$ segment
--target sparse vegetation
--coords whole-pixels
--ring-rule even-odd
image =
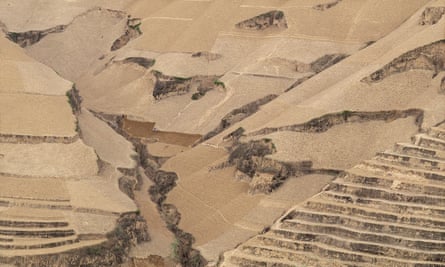
[[[142,34],[142,32],[140,28],[141,23],[139,23],[135,25],[130,25],[129,27],[134,30],[135,30],[140,34]]]
[[[216,86],[220,86],[224,88],[225,89],[226,88],[224,82],[223,82],[219,80],[215,80],[214,83]]]
[[[72,95],[72,91],[70,90],[68,91],[67,91],[65,95],[67,96],[67,101],[72,109],[73,113],[75,112],[76,106],[75,108],[75,103]]]
[[[87,247],[86,250],[86,254],[90,256],[96,256],[103,255],[103,247],[99,246],[93,246],[91,247]]]
[[[372,265],[378,266],[439,265],[445,261],[445,241],[435,235],[445,225],[442,210],[445,177],[444,150],[445,126],[426,129],[444,119],[441,100],[445,100],[445,38],[439,34],[444,21],[445,8],[442,3],[410,3],[403,9],[387,0],[375,5],[342,0],[296,1],[286,8],[270,0],[249,2],[250,9],[238,2],[203,10],[191,2],[176,7],[137,0],[130,8],[120,5],[92,8],[84,0],[75,7],[89,12],[63,12],[67,7],[62,4],[52,8],[42,5],[10,5],[4,11],[0,29],[19,45],[28,46],[25,53],[6,38],[0,50],[0,58],[7,61],[0,82],[9,87],[1,92],[2,141],[1,163],[5,166],[0,195],[3,206],[14,208],[0,215],[2,229],[0,265],[15,266],[181,266],[188,267],[219,266],[295,266]],[[130,252],[137,243],[149,240],[143,214],[155,220],[153,230],[162,237],[147,246],[157,248],[144,258],[145,244]],[[63,21],[70,28],[62,34],[41,31]],[[382,16],[368,16],[383,11],[398,15],[389,20]],[[217,16],[229,13],[234,20],[228,25]],[[50,22],[37,16],[63,14]],[[392,140],[402,141],[391,151],[384,146],[392,145]],[[301,26],[315,21],[318,27],[307,29]],[[82,90],[70,89],[71,83],[76,80]],[[199,18],[183,11],[201,12]],[[270,197],[248,195],[271,193]],[[153,205],[140,211],[151,199]],[[376,83],[394,74],[387,82]],[[288,31],[286,16],[291,17]],[[418,133],[409,142],[410,133]],[[285,12],[271,9],[283,7]],[[132,18],[129,11],[141,18]]]
[[[192,79],[190,77],[184,78],[186,77],[180,77],[175,76],[172,78],[176,81],[181,82],[187,81]]]
[[[236,27],[241,29],[256,30],[264,30],[271,27],[281,29],[285,29],[288,27],[286,19],[283,11],[277,10],[273,10],[259,15],[240,22],[235,25]]]
[[[75,130],[79,135],[81,130],[80,128],[79,123],[79,122],[76,118],[75,126]]]
[[[345,110],[341,113],[345,122],[346,121],[347,121],[350,116],[352,113],[353,112],[349,110]]]
[[[162,75],[162,72],[161,72],[157,70],[153,70],[151,71],[153,75],[157,77]]]
[[[155,59],[148,58],[142,57],[129,57],[122,61],[124,63],[135,63],[147,69],[151,67],[155,64]]]
[[[257,169],[260,159],[268,155],[272,154],[276,152],[271,139],[264,138],[260,140],[254,140],[247,143],[241,143],[236,145],[232,150],[227,161],[231,164],[235,165],[238,170],[244,173],[250,177],[253,177]]]
[[[176,237],[175,239],[171,244],[171,257],[175,262],[179,262],[180,261],[179,252],[179,243]]]
[[[196,100],[200,99],[203,95],[199,92],[195,93],[194,93],[191,98],[192,100]]]
[[[249,103],[239,108],[233,110],[222,118],[220,124],[213,130],[208,133],[203,137],[201,141],[207,140],[221,132],[237,122],[238,122],[250,116],[259,110],[260,106],[264,105],[264,104],[268,103],[278,96],[273,94],[272,95],[268,95],[264,97]],[[243,128],[241,132],[238,128],[233,135],[231,133],[224,138],[230,138],[237,139],[243,134],[244,130]]]
[[[9,39],[15,42],[17,41],[18,35],[17,33],[13,32],[9,32],[7,35]]]

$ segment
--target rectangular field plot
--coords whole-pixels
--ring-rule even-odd
[[[67,96],[49,96],[21,94],[0,94],[0,134],[39,136],[76,136],[76,131],[75,118],[69,105]]]
[[[69,201],[69,195],[65,185],[65,182],[61,180],[50,178],[21,178],[4,176],[0,176],[0,181],[1,185],[0,190],[0,197],[7,198],[37,200]]]

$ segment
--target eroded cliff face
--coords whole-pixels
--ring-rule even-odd
[[[172,96],[181,95],[186,94],[190,92],[194,92],[192,96],[192,100],[197,100],[205,96],[207,92],[214,89],[218,87],[224,87],[224,84],[218,81],[219,76],[214,75],[206,76],[181,77],[169,76],[157,71],[152,71],[153,74],[156,81],[154,86],[153,93],[153,97],[158,100]]]
[[[329,114],[319,117],[302,124],[291,125],[274,128],[264,128],[254,132],[249,133],[245,136],[243,128],[239,128],[225,137],[225,141],[231,141],[232,145],[229,147],[230,155],[227,161],[220,165],[214,167],[215,169],[224,168],[230,166],[235,166],[237,171],[234,178],[249,182],[249,193],[253,194],[260,193],[264,193],[269,194],[279,187],[287,178],[294,176],[299,176],[312,173],[337,174],[340,170],[330,169],[321,169],[313,168],[313,161],[303,160],[293,162],[289,161],[280,161],[268,157],[276,152],[276,148],[271,139],[261,137],[271,133],[283,131],[288,131],[310,133],[322,133],[337,125],[348,123],[361,123],[371,121],[390,121],[414,116],[416,125],[421,129],[423,118],[423,110],[412,109],[399,111],[363,112],[344,111],[337,113]],[[240,137],[249,138],[248,141],[243,141]]]
[[[204,141],[209,139],[215,136],[236,123],[243,120],[258,111],[261,106],[268,103],[277,97],[277,95],[269,95],[262,98],[247,104],[239,108],[233,110],[222,118],[220,124],[216,128],[205,135],[200,141]]]
[[[178,177],[176,173],[160,170],[163,160],[153,156],[148,152],[146,144],[147,139],[140,137],[132,136],[123,129],[123,125],[124,116],[92,112],[99,118],[103,120],[118,133],[123,136],[133,144],[138,155],[138,167],[142,168],[146,176],[154,183],[149,189],[147,193],[150,198],[156,205],[161,217],[165,222],[168,229],[175,235],[175,241],[172,253],[174,257],[174,261],[186,267],[201,267],[206,265],[206,260],[201,256],[199,251],[193,248],[194,238],[191,234],[184,231],[178,227],[181,217],[181,215],[174,205],[165,202],[167,195],[176,185]],[[122,179],[122,187],[124,187],[126,192],[130,192],[131,196],[131,190],[134,186],[134,182],[129,179]],[[132,172],[126,174],[131,176]]]
[[[117,62],[122,62],[124,64],[134,63],[147,69],[151,67],[155,64],[155,60],[153,59],[146,58],[142,57],[128,57],[121,61],[119,61]]]
[[[382,68],[373,73],[369,76],[362,79],[362,82],[372,83],[379,82],[391,75],[415,69],[426,70],[433,71],[433,78],[440,72],[445,70],[445,40],[440,40],[430,44],[426,45],[407,52],[396,58]]]
[[[287,92],[298,86],[300,84],[311,78],[315,75],[334,65],[338,63],[350,55],[339,53],[337,54],[327,54],[317,59],[310,63],[299,62],[295,61],[289,63],[295,66],[295,70],[300,73],[309,73],[308,75],[301,78],[294,82],[290,87],[284,91]]]
[[[7,37],[12,41],[18,44],[22,47],[26,47],[34,44],[38,42],[43,38],[49,34],[63,32],[67,26],[65,25],[58,25],[58,26],[45,30],[41,31],[37,31],[17,32],[9,32],[7,33]]]
[[[264,194],[269,194],[282,185],[285,180],[290,177],[302,175],[313,172],[312,168],[312,162],[308,161],[288,162],[283,162],[268,158],[267,156],[276,153],[276,149],[271,139],[265,138],[257,140],[252,140],[245,142],[240,142],[239,139],[242,134],[242,128],[238,128],[225,139],[231,140],[232,144],[228,149],[230,153],[226,162],[212,167],[211,171],[232,166],[236,167],[235,179],[250,183],[248,193],[253,194],[261,193]]]
[[[114,41],[110,49],[113,51],[117,50],[128,44],[128,42],[142,35],[142,32],[140,28],[141,22],[141,20],[137,18],[132,18],[128,15],[127,25],[126,29],[123,35],[122,35],[117,39]]]
[[[419,24],[422,25],[432,25],[437,23],[442,17],[445,13],[445,7],[441,6],[436,6],[438,7],[429,7],[425,8],[424,12],[422,13],[421,18]]]
[[[262,30],[270,28],[282,29],[286,29],[288,27],[284,13],[281,11],[273,10],[243,21],[236,24],[236,27],[240,29],[255,30]]]
[[[285,126],[277,127],[267,127],[254,132],[249,133],[249,136],[255,136],[269,134],[274,132],[283,131],[306,132],[318,133],[323,132],[336,125],[347,123],[356,123],[379,120],[384,121],[389,121],[397,119],[404,118],[411,116],[415,118],[416,125],[421,129],[421,127],[423,120],[423,110],[417,109],[410,109],[406,110],[396,110],[384,111],[370,112],[350,111],[346,110],[338,113],[327,114],[318,118],[315,118],[305,123]]]
[[[324,11],[326,10],[334,7],[342,1],[343,0],[337,0],[332,2],[321,4],[316,5],[312,8],[319,11]]]
[[[445,94],[445,77],[443,77],[441,81],[440,87],[439,89],[439,93],[441,94]]]

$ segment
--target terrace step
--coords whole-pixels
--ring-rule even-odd
[[[417,168],[430,170],[445,171],[445,161],[439,160],[440,159],[427,158],[416,156],[409,155],[386,151],[386,152],[377,153],[376,160],[384,162],[388,164],[392,164],[402,166],[412,167]]]
[[[380,233],[384,233],[392,235],[398,235],[409,238],[418,237],[422,239],[431,239],[438,240],[430,235],[444,232],[444,229],[432,229],[421,227],[411,227],[408,225],[393,223],[381,222],[380,224],[378,220],[368,220],[358,219],[351,216],[334,215],[328,214],[306,212],[308,213],[296,212],[294,219],[288,219],[282,222],[283,228],[288,228],[297,227],[301,223],[324,224],[343,224],[344,227],[350,228],[359,231],[364,231]],[[440,238],[444,238],[438,241],[445,241],[444,237],[437,237]],[[401,232],[406,231],[402,235],[398,232]]]
[[[407,192],[398,191],[397,189],[385,188],[382,187],[380,188],[364,185],[352,183],[348,183],[339,179],[337,179],[331,183],[328,188],[328,192],[332,191],[340,193],[348,194],[357,197],[362,197],[387,200],[389,201],[404,202],[410,204],[422,204],[426,206],[430,206],[445,207],[445,197],[428,195],[429,194],[419,194]]]
[[[338,237],[351,239],[357,241],[388,244],[393,246],[411,248],[422,248],[418,251],[427,250],[435,250],[443,252],[444,241],[440,241],[424,239],[405,237],[384,233],[373,232],[353,229],[339,225],[305,222],[301,221],[297,224],[290,228],[288,227],[274,227],[267,233],[264,235],[272,235],[272,236],[290,240],[297,241],[311,242],[320,241],[320,235],[336,236]]]
[[[409,143],[396,143],[394,150],[395,152],[410,155],[428,158],[432,158],[445,159],[445,151],[433,149],[434,148],[423,147]]]
[[[271,267],[269,266],[278,267],[297,267],[296,262],[282,259],[279,260],[268,257],[263,257],[256,255],[247,254],[241,251],[237,250],[237,251],[230,255],[230,262],[225,261],[221,267]],[[303,266],[303,264],[310,263],[310,266],[319,267],[323,266],[318,261],[311,258],[309,253],[300,253],[302,259],[297,262]],[[342,267],[346,265],[333,265],[336,267]]]
[[[98,245],[106,241],[106,239],[97,239],[95,240],[81,240],[77,242],[70,244],[49,248],[32,249],[20,250],[21,249],[15,250],[0,250],[0,256],[7,257],[21,256],[44,255],[61,253],[70,250],[78,249],[90,246]]]
[[[44,221],[20,220],[12,220],[0,219],[0,227],[7,227],[28,228],[50,228],[65,227],[69,225],[70,224],[66,221]]]
[[[6,203],[6,206],[13,207],[20,207],[27,208],[42,209],[63,210],[70,210],[73,208],[70,203],[69,201],[52,201],[36,200],[26,199],[10,198],[0,197],[0,203]]]
[[[414,136],[413,140],[414,144],[420,146],[433,149],[445,151],[445,140],[444,140],[437,138],[432,137],[426,134],[418,134]]]
[[[12,242],[13,240],[13,236],[9,235],[1,235],[0,233],[0,242]]]
[[[58,238],[17,238],[10,242],[0,242],[0,249],[11,250],[24,250],[31,249],[52,248],[62,246],[75,243],[79,241],[76,235],[66,237]]]
[[[321,256],[314,253],[308,253],[313,251],[315,245],[311,244],[301,243],[301,250],[295,250],[271,246],[262,244],[256,240],[248,241],[248,244],[242,246],[239,251],[245,255],[242,256],[248,255],[252,258],[261,259],[261,261],[266,258],[278,263],[283,262],[289,265],[289,264],[294,263],[295,264],[290,266],[296,266],[295,263],[303,264],[300,266],[367,266],[353,261],[341,259],[340,257],[336,258],[335,264],[329,261],[329,257],[323,255]],[[268,266],[275,266],[275,264],[271,265],[265,265]]]
[[[348,183],[354,184],[358,184],[370,186],[378,188],[391,188],[398,191],[403,192],[407,192],[415,194],[424,194],[436,196],[445,196],[445,184],[441,182],[435,181],[429,181],[426,184],[424,181],[405,179],[405,178],[374,175],[360,169],[351,169],[346,172],[346,174],[342,176],[333,181],[340,179]]]
[[[9,235],[17,237],[35,237],[48,238],[63,237],[75,235],[75,231],[72,229],[67,227],[45,228],[26,228],[0,227],[0,234],[5,235]]]
[[[363,266],[363,264],[372,264],[386,266],[415,266],[436,266],[445,266],[445,263],[439,263],[428,261],[417,260],[401,259],[377,255],[373,255],[361,252],[353,252],[350,250],[340,248],[330,245],[317,242],[315,243],[307,242],[303,242],[298,245],[303,248],[307,252],[311,252],[312,254],[322,258],[326,261],[332,260],[345,262],[345,266]],[[276,247],[257,244],[249,241],[246,245],[243,245],[239,248],[243,253],[266,258],[269,257],[280,261],[283,260],[299,263],[302,261],[300,252],[298,253],[294,250],[288,249],[284,249]],[[347,264],[352,261],[354,265]]]
[[[413,237],[405,237],[382,232],[376,232],[364,230],[359,230],[342,225],[327,223],[317,223],[292,219],[290,224],[286,221],[282,222],[282,226],[275,227],[265,234],[295,241],[314,242],[322,240],[319,236],[324,236],[337,237],[349,239],[355,242],[359,242],[379,244],[383,246],[391,246],[400,249],[406,249],[408,248],[419,252],[426,251],[435,251],[444,252],[443,248],[445,247],[445,241],[441,241],[425,239]]]
[[[344,225],[354,229],[375,232],[383,232],[387,234],[398,235],[411,238],[413,237],[427,239],[445,241],[445,229],[434,227],[420,227],[414,224],[420,217],[407,217],[396,214],[358,206],[354,206],[337,203],[333,203],[328,200],[325,202],[319,200],[315,201],[312,200],[306,203],[306,208],[310,210],[313,215],[312,218],[298,218],[301,220],[318,223],[324,223],[328,221],[331,223],[338,223],[342,222]],[[412,221],[413,225],[407,224],[399,223],[400,220],[407,221]],[[317,214],[323,214],[323,216],[317,216]],[[425,221],[430,218],[425,217]]]
[[[441,139],[445,141],[445,130],[444,128],[436,127],[431,127],[428,131],[428,135],[434,138],[436,138]]]
[[[445,208],[436,208],[438,207],[409,203],[411,204],[406,204],[402,202],[397,202],[380,199],[353,196],[353,195],[334,192],[329,191],[322,195],[323,199],[335,201],[340,201],[344,203],[353,203],[360,206],[365,207],[372,207],[372,208],[393,213],[398,213],[405,216],[409,215],[413,215],[431,218],[432,217],[445,217]]]
[[[357,166],[357,167],[366,169],[370,171],[376,172],[378,174],[384,173],[385,174],[391,174],[395,176],[415,176],[419,178],[423,178],[427,179],[445,181],[445,172],[428,171],[428,170],[404,166],[399,166],[390,164],[386,164],[375,160],[366,160]]]
[[[422,250],[389,244],[359,240],[349,238],[335,235],[323,234],[318,235],[316,240],[310,242],[289,240],[265,234],[255,238],[260,245],[275,247],[293,250],[293,251],[300,250],[304,251],[308,249],[308,244],[321,243],[338,248],[374,255],[383,255],[399,259],[410,260],[433,261],[444,261],[445,253],[442,246],[438,249],[430,250],[426,249]]]

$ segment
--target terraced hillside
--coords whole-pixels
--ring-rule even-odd
[[[124,218],[134,218],[135,204],[118,189],[118,181],[121,174],[112,166],[103,164],[92,147],[87,146],[82,139],[77,117],[80,113],[80,97],[72,83],[59,77],[53,70],[27,56],[14,44],[2,36],[0,55],[2,65],[0,95],[1,108],[0,123],[0,263],[4,264],[8,263],[27,266],[34,263],[43,264],[42,257],[47,257],[49,262],[58,262],[59,266],[67,266],[70,257],[77,257],[77,261],[81,262],[91,255],[80,250],[85,247],[95,246],[99,248],[107,245],[107,241],[116,227],[121,227],[125,231],[130,231],[119,223]],[[121,249],[125,250],[131,244],[124,244]],[[99,265],[102,260],[89,260]],[[136,163],[130,161],[130,168]]]
[[[445,0],[148,0],[7,0],[0,4],[0,82],[0,264],[20,266],[200,266],[441,266],[443,261],[441,182],[444,162],[445,64]],[[380,153],[396,143],[395,150]]]
[[[445,257],[444,251],[445,245],[443,238],[445,229],[444,204],[443,193],[445,189],[445,127],[431,127],[426,133],[418,134],[412,138],[412,143],[397,143],[393,149],[377,154],[373,159],[362,162],[337,177],[325,190],[291,210],[274,224],[263,234],[256,236],[238,246],[235,250],[226,252],[221,266],[374,266],[443,266]]]

